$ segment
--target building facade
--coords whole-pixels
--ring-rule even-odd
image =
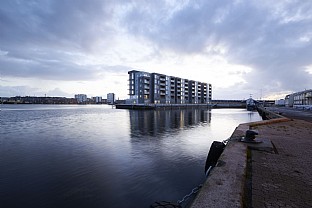
[[[304,107],[304,106],[308,107],[312,107],[312,89],[308,90],[307,90],[299,92],[294,93],[286,96],[285,99],[285,105],[291,107]]]
[[[149,73],[141,71],[132,70],[128,72],[129,76],[129,94],[130,98],[127,103],[136,104],[207,104],[211,102],[212,96],[212,88],[211,84],[181,78],[162,74],[154,73]]]
[[[97,97],[93,97],[94,102],[97,104],[103,103],[102,102],[102,97],[100,96],[95,96]]]
[[[87,103],[87,95],[85,94],[77,94],[75,95],[75,99],[76,99],[78,104],[83,104]]]
[[[113,93],[108,93],[107,96],[107,104],[114,104],[115,102],[115,94]]]

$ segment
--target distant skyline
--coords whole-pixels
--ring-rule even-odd
[[[310,0],[269,1],[241,0],[210,1],[166,0],[153,1],[133,0],[126,1],[120,0],[113,1],[107,0],[31,0],[27,1],[1,0],[0,8],[0,96],[9,97],[18,95],[23,96],[59,96],[72,97],[76,94],[86,94],[90,97],[95,96],[106,97],[107,93],[115,93],[117,98],[124,99],[128,98],[128,71],[136,70],[159,73],[211,83],[213,88],[212,99],[247,99],[251,95],[256,99],[279,99],[290,93],[312,88],[312,4]]]

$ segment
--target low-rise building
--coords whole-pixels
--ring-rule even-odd
[[[285,97],[285,105],[289,107],[297,107],[308,108],[308,109],[312,108],[312,89],[308,90],[306,90],[290,94]]]
[[[285,100],[283,99],[278,99],[280,100],[275,100],[275,105],[278,106],[285,106]]]

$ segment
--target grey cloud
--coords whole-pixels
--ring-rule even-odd
[[[104,1],[92,0],[88,1],[78,0],[57,1],[52,0],[38,1],[20,1],[11,0],[7,1],[1,1],[0,14],[0,23],[2,32],[0,34],[2,47],[6,45],[5,43],[14,41],[16,47],[21,46],[49,46],[52,48],[68,48],[80,50],[88,48],[92,45],[94,40],[97,40],[100,34],[101,39],[110,38],[112,29],[108,24],[112,18],[111,5],[110,1]]]
[[[40,90],[38,88],[34,88],[26,86],[1,86],[0,84],[0,95],[4,97],[10,97],[14,95],[17,96],[33,96],[37,94],[38,96],[38,93],[36,93]],[[43,95],[45,94],[40,94]]]
[[[21,77],[32,77],[53,80],[85,80],[96,79],[103,69],[99,66],[90,64],[86,65],[79,64],[79,61],[84,59],[83,55],[93,53],[93,47],[97,47],[99,40],[108,50],[114,37],[113,35],[114,27],[110,25],[114,14],[113,13],[112,1],[89,0],[91,1],[75,0],[60,1],[58,0],[34,0],[28,1],[4,0],[0,2],[0,25],[1,29],[0,34],[0,71],[4,76]]]
[[[31,87],[27,86],[1,86],[0,84],[0,95],[4,97],[19,96],[49,96],[53,97],[54,96],[69,97],[73,97],[73,95],[65,92],[58,88],[45,92],[38,88]]]
[[[96,74],[101,71],[95,70],[90,70],[85,66],[80,66],[70,62],[61,62],[57,60],[52,60],[42,59],[44,60],[21,58],[17,58],[8,56],[0,57],[1,68],[1,72],[3,76],[13,77],[30,78],[37,78],[51,80],[87,80],[96,78]]]
[[[6,76],[29,77],[57,80],[91,80],[102,76],[106,76],[106,72],[115,72],[126,73],[130,68],[126,66],[109,66],[109,62],[102,66],[95,64],[79,64],[79,60],[83,59],[86,54],[96,54],[99,48],[109,51],[113,46],[119,33],[128,33],[150,43],[154,50],[153,54],[161,56],[163,51],[169,50],[174,52],[177,56],[190,54],[219,55],[224,56],[230,63],[244,65],[254,69],[251,73],[243,75],[249,83],[240,85],[248,89],[255,88],[265,88],[277,91],[298,90],[309,87],[312,77],[304,71],[304,67],[312,64],[312,5],[309,0],[291,1],[279,1],[229,0],[219,1],[215,0],[183,1],[168,1],[164,0],[154,1],[134,0],[130,1],[92,0],[32,0],[28,1],[2,0],[0,4],[0,72]],[[227,49],[225,55],[213,48],[220,46]]]
[[[272,86],[272,82],[276,83],[273,90],[299,90],[310,85],[312,77],[303,70],[303,67],[312,64],[312,5],[310,1],[291,1],[283,2],[261,1],[197,1],[196,5],[191,1],[177,9],[172,13],[168,11],[160,13],[155,12],[151,13],[147,12],[142,12],[143,8],[138,4],[134,5],[123,23],[133,35],[138,35],[143,37],[157,45],[160,49],[171,50],[178,54],[201,53],[219,53],[215,51],[207,51],[207,48],[212,48],[219,45],[225,46],[227,50],[225,57],[232,63],[245,65],[254,69],[253,72],[245,76],[246,79],[249,83],[247,87],[263,86],[269,88]],[[167,17],[159,17],[160,14],[167,15]]]
[[[2,52],[2,56],[0,53],[0,60],[1,66],[0,71],[3,76],[13,77],[28,78],[34,78],[50,80],[61,80],[66,81],[81,80],[95,80],[105,76],[107,72],[121,73],[125,73],[132,68],[125,66],[118,65],[116,66],[102,65],[98,65],[90,63],[85,65],[77,64],[74,59],[83,59],[83,56],[80,54],[68,54],[61,51],[57,52],[56,51],[38,50],[25,50],[21,49],[23,50],[8,52]]]

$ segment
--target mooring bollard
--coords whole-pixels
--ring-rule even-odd
[[[259,134],[255,131],[251,130],[247,130],[245,134],[245,140],[248,141],[254,141],[256,137],[256,135],[257,135]]]

